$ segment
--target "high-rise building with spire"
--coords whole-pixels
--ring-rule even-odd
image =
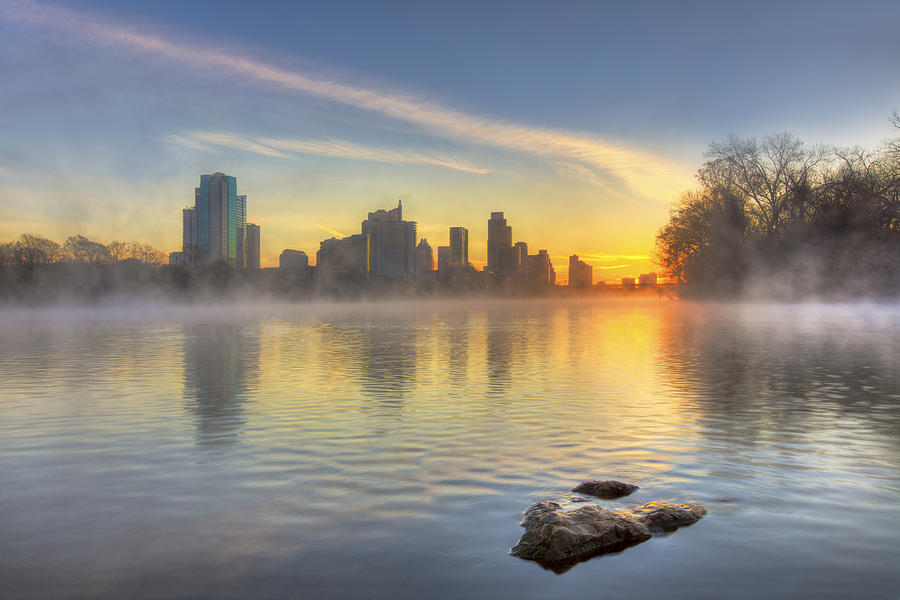
[[[415,272],[418,277],[429,275],[434,272],[434,258],[432,248],[424,237],[416,247],[415,256]]]
[[[402,220],[402,200],[395,209],[387,210],[380,209],[369,213],[367,220],[362,222],[361,233],[369,237],[369,262],[372,274],[396,277],[410,277],[415,271],[416,222]]]

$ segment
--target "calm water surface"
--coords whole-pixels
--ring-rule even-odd
[[[70,597],[541,598],[678,598],[900,598],[900,308],[889,306],[733,306],[659,302],[634,303],[500,301],[451,304],[89,309],[0,311],[0,597]],[[654,500],[702,502],[710,513],[697,524],[617,554],[596,558],[558,575],[506,554],[520,535],[520,512],[536,500],[565,499],[567,490],[585,478],[615,478],[641,485],[639,492],[609,505],[627,506]]]

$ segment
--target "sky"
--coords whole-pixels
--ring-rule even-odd
[[[323,3],[132,1],[43,2],[0,0],[0,241],[29,231],[61,241],[76,233],[98,241],[139,240],[167,252],[181,249],[181,208],[191,205],[200,174],[221,171],[238,178],[238,193],[247,195],[248,220],[261,226],[262,266],[275,266],[281,249],[295,248],[314,256],[321,239],[357,233],[368,211],[403,203],[405,215],[434,248],[447,244],[451,225],[469,228],[470,260],[480,266],[486,262],[487,221],[492,211],[504,211],[515,241],[527,241],[531,254],[547,248],[563,282],[569,255],[575,253],[594,266],[594,280],[613,281],[653,270],[654,238],[681,192],[692,187],[708,143],[733,134],[749,138],[788,130],[808,143],[875,146],[894,135],[888,117],[900,104],[900,2],[725,3],[721,2],[333,2]]]

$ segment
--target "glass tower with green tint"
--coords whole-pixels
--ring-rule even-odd
[[[200,187],[195,188],[195,200],[194,207],[185,211],[184,239],[183,243],[185,255],[193,258],[192,262],[215,261],[223,260],[234,266],[242,268],[246,266],[246,196],[238,196],[236,192],[236,177],[218,173],[201,175]]]

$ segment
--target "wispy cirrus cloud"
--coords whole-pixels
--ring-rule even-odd
[[[246,137],[225,133],[198,132],[184,135],[173,135],[165,137],[166,141],[194,149],[203,150],[208,150],[210,146],[229,147],[271,157],[286,158],[286,154]]]
[[[452,157],[404,150],[398,150],[367,146],[340,140],[308,140],[242,136],[229,133],[203,132],[188,132],[190,133],[165,136],[168,142],[199,150],[208,150],[212,147],[229,147],[272,157],[287,158],[292,154],[304,154],[358,160],[363,160],[397,164],[416,164],[440,167],[476,174],[487,174],[491,170],[477,167],[466,162]]]
[[[92,43],[115,47],[170,60],[184,66],[206,69],[216,68],[242,78],[380,114],[385,117],[412,124],[438,135],[543,157],[557,164],[561,161],[579,164],[602,177],[605,172],[622,180],[633,191],[646,196],[668,198],[691,183],[690,170],[684,165],[654,153],[636,149],[592,135],[557,129],[527,126],[504,120],[474,115],[413,96],[391,93],[312,76],[296,70],[291,70],[231,51],[218,50],[172,40],[83,13],[25,0],[13,0],[0,9],[3,18],[63,31]]]

